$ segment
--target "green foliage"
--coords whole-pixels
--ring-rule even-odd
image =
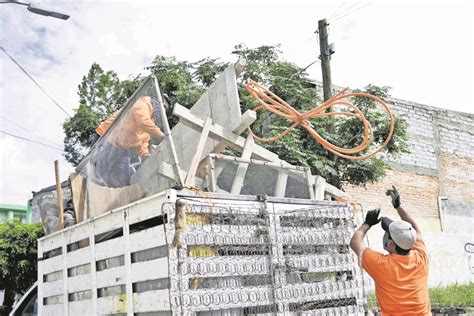
[[[431,305],[433,308],[454,307],[474,307],[474,281],[466,284],[454,284],[442,287],[434,287],[428,289]],[[368,307],[371,310],[378,310],[379,308],[375,292],[372,292],[367,295]]]
[[[443,287],[431,288],[429,290],[429,294],[431,303],[433,307],[465,307],[469,306],[474,307],[474,282],[471,282],[467,284],[455,284]]]
[[[239,94],[242,112],[257,106],[255,101],[241,85],[248,79],[252,79],[264,85],[296,109],[303,113],[322,103],[319,88],[309,79],[305,70],[281,58],[281,53],[278,46],[265,45],[255,48],[249,48],[241,44],[236,46],[232,53],[237,57],[246,59],[247,65],[239,80]],[[355,161],[344,159],[334,159],[303,127],[297,127],[288,135],[272,143],[261,143],[262,146],[278,154],[280,158],[296,165],[309,166],[313,174],[321,175],[339,188],[344,183],[360,185],[378,180],[383,177],[388,166],[381,155],[361,161]],[[65,142],[68,161],[77,164],[84,154],[84,150],[90,143],[90,139],[100,121],[106,118],[105,113],[126,101],[121,97],[130,95],[137,84],[136,80],[120,82],[112,71],[105,73],[95,63],[79,88],[79,94],[82,102],[74,117],[63,125],[67,136]],[[229,64],[214,58],[205,58],[196,62],[181,61],[173,57],[167,57],[158,55],[146,69],[156,75],[162,93],[167,93],[171,100],[171,105],[178,103],[189,108],[196,102],[205,90]],[[348,148],[356,147],[361,140],[364,132],[360,121],[355,118],[338,116],[312,119],[311,123],[318,134],[337,146]],[[377,147],[385,140],[389,129],[388,118],[370,98],[355,98],[351,101],[360,108],[372,124],[374,131],[374,141],[369,150]],[[264,111],[259,111],[257,120],[251,127],[258,136],[271,137],[284,131],[291,123],[286,120]],[[397,116],[394,135],[383,155],[396,159],[400,154],[408,152],[407,137],[407,122]],[[364,90],[381,98],[388,97],[389,88],[369,85]],[[172,115],[172,105],[168,110],[168,117],[171,128],[177,123],[177,118]],[[111,106],[107,107],[104,100],[109,100]],[[329,132],[331,125],[335,132]]]
[[[105,72],[98,64],[94,63],[86,76],[84,76],[81,83],[78,87],[79,100],[80,104],[73,117],[66,119],[63,125],[63,129],[65,133],[64,146],[65,156],[66,160],[75,166],[81,161],[91,143],[95,130],[99,123],[107,118],[124,104],[127,99],[138,87],[139,81],[135,79],[120,81],[116,73],[112,71]]]
[[[5,290],[5,300],[11,300],[14,293],[22,293],[28,289],[37,279],[37,239],[44,235],[41,223],[33,224],[23,224],[17,221],[13,221],[0,224],[0,290]],[[8,302],[9,305],[14,302]]]

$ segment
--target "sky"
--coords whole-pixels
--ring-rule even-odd
[[[319,46],[316,31],[319,19],[327,18],[329,22],[329,42],[335,43],[335,53],[331,59],[332,84],[360,89],[370,83],[382,86],[391,86],[392,97],[457,111],[474,113],[473,72],[474,7],[471,1],[387,1],[377,0],[289,1],[180,1],[108,0],[47,1],[43,0],[41,4],[72,16],[67,21],[36,15],[17,4],[0,4],[0,44],[44,89],[71,116],[78,105],[77,87],[94,62],[99,63],[103,69],[115,71],[121,79],[148,73],[144,69],[157,55],[174,56],[181,60],[196,61],[206,57],[218,57],[225,61],[236,61],[230,53],[235,45],[243,43],[249,47],[280,44],[285,59],[305,68],[319,57]],[[61,127],[67,115],[45,95],[5,53],[0,50],[0,163],[0,203],[25,205],[32,193],[55,183],[54,160],[59,160],[61,179],[65,180],[74,169],[64,159],[61,152],[64,134]],[[318,62],[307,69],[311,78],[321,81],[321,68]],[[44,145],[27,141],[4,133],[40,142]]]

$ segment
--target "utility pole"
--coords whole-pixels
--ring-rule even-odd
[[[328,100],[332,95],[332,91],[331,72],[330,65],[331,55],[333,52],[330,48],[328,44],[328,37],[327,28],[328,24],[326,20],[327,19],[323,19],[318,21],[318,27],[320,47],[320,54],[322,73],[323,87],[323,91],[324,101]]]
[[[328,35],[327,28],[328,24],[326,19],[318,20],[318,28],[320,48],[320,56],[322,72],[323,88],[323,93],[324,101],[326,101],[332,97],[332,88],[331,73],[330,64],[331,56],[334,52],[334,46],[328,44]],[[337,175],[331,175],[328,180],[333,185],[338,186],[339,182]],[[333,124],[329,124],[326,129],[329,134],[335,134],[335,128]],[[335,155],[328,151],[328,158],[336,163],[337,159],[336,155]],[[326,112],[330,112],[333,110],[329,107]]]

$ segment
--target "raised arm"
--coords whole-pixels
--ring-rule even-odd
[[[390,196],[392,200],[392,204],[393,206],[397,211],[401,219],[411,224],[417,233],[417,239],[422,240],[421,232],[419,227],[414,220],[401,206],[401,202],[400,195],[396,188],[392,185],[393,189],[389,189],[386,191],[386,195]]]
[[[353,235],[351,239],[350,244],[351,249],[355,252],[358,257],[363,248],[364,250],[364,245],[363,240],[368,231],[371,227],[371,226],[375,225],[380,222],[379,216],[380,212],[380,209],[374,209],[376,210],[371,210],[367,212],[366,217],[364,222],[356,231]]]

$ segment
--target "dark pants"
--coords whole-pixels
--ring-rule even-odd
[[[131,174],[130,163],[130,149],[123,149],[115,146],[106,141],[105,141],[97,153],[95,161],[95,174],[99,183],[109,187],[113,187],[116,188],[130,185],[130,178]]]

